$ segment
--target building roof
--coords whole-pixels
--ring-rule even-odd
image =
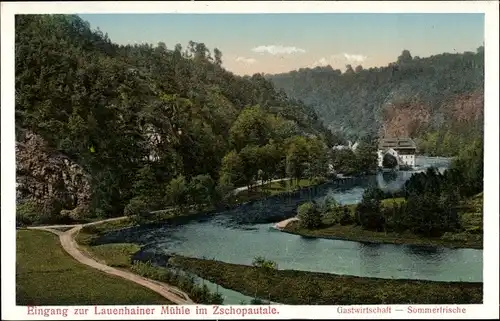
[[[416,149],[417,147],[415,142],[410,138],[404,138],[398,137],[400,138],[384,138],[380,140],[378,148],[381,150],[392,148],[393,149]]]

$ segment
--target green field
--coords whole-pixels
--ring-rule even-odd
[[[17,234],[16,269],[16,300],[18,305],[107,305],[146,304],[150,305],[157,304],[170,304],[168,300],[148,289],[127,280],[105,274],[99,271],[81,264],[69,256],[62,248],[56,235],[43,231],[19,230]]]
[[[234,290],[250,296],[254,296],[285,304],[353,305],[360,304],[474,304],[482,302],[483,292],[483,283],[439,282],[369,278],[290,270],[284,270],[266,269],[217,261],[176,256],[169,261],[177,266],[218,284],[226,288]]]

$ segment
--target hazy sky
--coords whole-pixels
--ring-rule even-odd
[[[384,66],[396,59],[403,49],[408,49],[413,56],[423,57],[445,52],[475,51],[484,42],[484,14],[366,14],[331,13],[327,14],[91,14],[79,15],[90,23],[93,29],[99,27],[103,32],[107,32],[112,41],[121,44],[147,42],[155,44],[161,41],[173,49],[178,42],[185,47],[189,40],[205,43],[209,49],[218,48],[223,52],[223,64],[225,68],[238,74],[269,73],[285,72],[303,67],[310,67],[329,64],[333,67],[344,70],[346,64],[350,63],[354,66],[360,64],[364,67]]]

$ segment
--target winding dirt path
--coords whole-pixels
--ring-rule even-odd
[[[75,240],[74,236],[85,226],[98,224],[106,222],[124,219],[126,217],[119,217],[85,224],[69,225],[59,225],[32,227],[28,227],[28,229],[35,230],[42,230],[51,232],[59,236],[60,242],[65,251],[69,254],[76,260],[81,263],[101,271],[108,274],[117,276],[131,281],[150,289],[155,292],[161,295],[171,302],[180,305],[184,305],[195,304],[185,292],[171,285],[153,280],[148,279],[128,271],[120,270],[101,263],[86,255],[80,250],[78,245]],[[65,228],[68,227],[73,227],[65,232],[57,230],[59,228]]]
[[[59,236],[60,242],[64,250],[79,262],[108,274],[118,276],[136,283],[152,290],[161,295],[173,303],[180,305],[195,304],[186,293],[174,286],[161,282],[145,278],[141,276],[128,271],[117,269],[101,263],[81,251],[75,240],[75,235],[85,226],[95,225],[111,221],[115,221],[125,219],[125,216],[83,224],[39,226],[27,227],[32,230],[44,230],[55,234]],[[248,188],[247,186],[238,188],[232,192],[236,194]],[[276,182],[285,180],[289,180],[289,178],[271,180],[271,182]],[[65,231],[58,230],[61,228],[71,228]],[[260,185],[264,184],[261,180]],[[284,223],[280,222],[278,225]]]

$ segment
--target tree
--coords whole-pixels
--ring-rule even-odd
[[[155,171],[151,165],[147,164],[138,170],[133,184],[134,194],[138,197],[146,201],[154,208],[161,207],[162,203],[163,192],[157,178]]]
[[[356,207],[356,220],[358,224],[367,229],[379,231],[385,229],[386,220],[381,210],[381,200],[383,196],[383,192],[379,189],[375,188],[370,188],[364,191],[363,197],[361,201]]]
[[[259,106],[255,106],[251,107],[248,107],[243,110],[238,117],[231,128],[229,134],[229,139],[234,148],[238,151],[248,145],[253,145],[258,146],[265,145],[271,137],[271,133],[267,117],[263,109]]]
[[[311,178],[320,177],[326,177],[328,170],[328,161],[327,148],[325,144],[319,139],[315,137],[308,140],[308,161],[310,174]]]
[[[354,74],[354,72],[353,68],[351,64],[348,64],[344,67],[346,68],[345,73],[346,74]]]
[[[326,196],[324,200],[324,203],[320,207],[320,211],[324,213],[335,210],[338,206],[339,208],[339,204],[333,196]]]
[[[408,223],[406,225],[410,227],[411,231],[418,234],[422,234],[426,236],[438,236],[443,230],[443,217],[444,219],[443,211],[439,206],[439,197],[431,194],[422,195],[416,194],[411,194],[407,200],[407,210],[406,214]]]
[[[332,152],[332,164],[334,168],[338,173],[349,174],[356,172],[358,169],[357,158],[355,153],[350,149],[339,149],[341,150],[336,150]]]
[[[191,179],[188,187],[189,193],[190,198],[192,203],[196,205],[201,205],[214,204],[216,200],[216,186],[213,180],[210,175],[197,175]]]
[[[171,180],[167,187],[166,196],[168,204],[181,209],[188,204],[188,187],[184,176],[180,175],[179,176]]]
[[[397,59],[398,64],[402,64],[407,63],[412,61],[413,59],[409,51],[407,50],[403,50],[401,54],[398,58],[398,61]]]
[[[321,224],[321,214],[316,204],[312,202],[308,202],[299,206],[297,210],[299,221],[301,226],[308,229],[314,229],[318,228]]]
[[[222,63],[222,53],[218,48],[214,48],[214,55],[215,63],[220,66]]]
[[[247,145],[241,150],[239,154],[242,160],[244,170],[243,171],[246,184],[250,189],[257,179],[259,169],[261,169],[262,160],[260,157],[260,150],[261,150],[258,146],[254,145]]]
[[[260,147],[258,153],[260,169],[262,172],[261,178],[265,181],[269,181],[273,179],[273,176],[277,175],[279,171],[279,164],[281,160],[281,155],[282,151],[280,149],[278,145],[273,142],[269,143],[264,146]]]
[[[244,182],[244,166],[243,161],[236,151],[233,150],[224,156],[221,166],[219,174],[220,179],[219,180],[219,184],[236,186]]]
[[[309,161],[309,154],[307,141],[304,137],[298,136],[294,136],[288,140],[287,144],[286,159],[286,172],[289,177],[298,181],[304,176],[308,161]]]
[[[397,167],[398,163],[397,159],[391,154],[390,153],[386,153],[383,158],[382,165],[383,168],[393,169],[393,168]]]
[[[367,142],[361,141],[355,151],[357,162],[357,171],[363,173],[369,173],[377,169],[378,163],[378,159],[377,150],[374,144]]]

